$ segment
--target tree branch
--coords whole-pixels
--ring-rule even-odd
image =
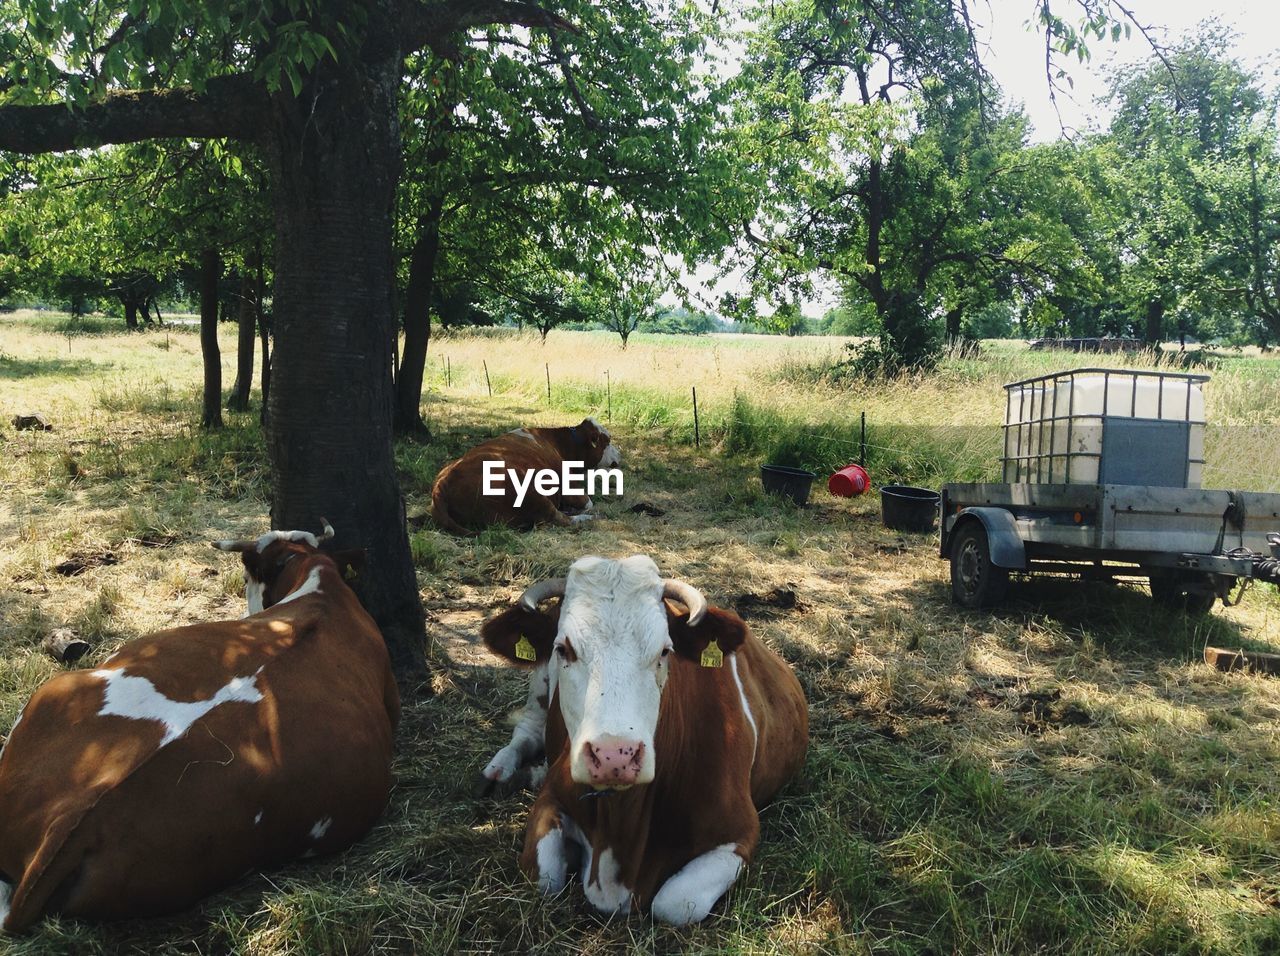
[[[254,138],[262,128],[261,114],[267,103],[265,89],[248,75],[235,75],[210,79],[202,93],[185,86],[177,89],[114,92],[80,110],[63,105],[32,106],[0,105],[0,149],[22,153],[44,153],[161,138]]]
[[[408,0],[403,5],[402,15],[403,33],[403,50],[406,54],[427,47],[444,59],[457,59],[460,55],[454,36],[460,31],[476,27],[496,25],[509,25],[578,32],[573,24],[535,3],[518,0],[447,0],[430,3]]]

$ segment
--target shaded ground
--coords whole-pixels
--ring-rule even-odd
[[[1273,590],[1255,589],[1244,605],[1195,622],[1157,609],[1142,589],[1052,582],[1015,586],[1008,606],[991,615],[954,610],[934,539],[880,528],[875,499],[835,500],[818,489],[805,509],[763,495],[751,462],[673,443],[658,429],[616,426],[628,476],[625,499],[600,504],[601,520],[577,531],[493,532],[465,541],[438,533],[426,517],[430,482],[441,462],[476,439],[513,426],[571,419],[519,401],[455,394],[428,407],[437,442],[398,450],[435,667],[431,691],[409,703],[402,728],[392,806],[373,834],[348,853],[254,876],[174,919],[97,927],[53,920],[0,951],[43,956],[54,953],[844,952],[1270,953],[1280,949],[1280,812],[1274,778],[1280,751],[1280,685],[1273,679],[1213,671],[1198,661],[1204,644],[1269,646],[1280,632],[1280,607]],[[645,553],[723,606],[735,607],[796,669],[810,701],[814,743],[804,773],[765,814],[761,853],[732,895],[703,926],[676,932],[637,918],[604,923],[584,909],[580,887],[543,901],[515,866],[529,793],[482,801],[472,797],[473,776],[508,736],[507,714],[525,699],[521,674],[496,666],[476,643],[479,623],[539,577],[563,574],[571,559],[587,553]],[[205,542],[266,528],[261,438],[247,415],[215,437],[192,432],[197,378],[185,341],[168,352],[168,386],[99,378],[79,405],[55,403],[56,433],[4,433],[0,501],[0,727],[7,727],[27,694],[58,667],[35,647],[52,627],[70,625],[96,643],[81,665],[94,667],[123,641],[162,626],[242,613],[237,563]],[[664,513],[632,512],[638,501]]]

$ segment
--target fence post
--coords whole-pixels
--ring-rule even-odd
[[[863,410],[860,417],[861,418],[860,433],[860,454],[859,463],[865,470],[866,462],[866,414]]]
[[[696,386],[692,386],[693,411],[695,431],[695,448],[700,448],[700,434],[698,408]]]
[[[447,355],[445,358],[446,366],[445,371],[446,385],[451,388],[451,360]]]
[[[546,373],[547,395],[547,402],[549,406],[551,403],[551,383],[549,371],[549,363],[545,364]]]
[[[487,368],[487,361],[482,359],[482,364],[484,367],[485,379],[489,397],[492,398],[492,388],[490,380],[489,372]]]
[[[610,371],[606,369],[607,408],[606,411],[606,421],[611,423],[611,386]]]

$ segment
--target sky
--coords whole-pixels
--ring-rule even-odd
[[[1090,42],[1091,59],[1083,64],[1074,58],[1059,58],[1075,85],[1057,91],[1057,111],[1050,99],[1045,71],[1043,33],[1033,33],[1027,23],[1034,9],[1034,0],[970,0],[970,8],[981,42],[979,54],[1010,102],[1021,102],[1032,123],[1032,141],[1051,141],[1067,133],[1082,133],[1106,127],[1111,115],[1107,105],[1095,102],[1106,95],[1108,73],[1115,68],[1147,60],[1153,55],[1150,45],[1135,27],[1128,38]],[[1237,35],[1233,53],[1247,69],[1257,69],[1269,90],[1277,89],[1276,74],[1280,64],[1280,0],[1156,0],[1125,0],[1124,5],[1161,45],[1171,45],[1193,32],[1204,19],[1215,16]],[[716,282],[713,267],[704,265],[684,281],[705,305],[713,305],[725,290],[744,292],[739,276]],[[837,302],[833,289],[826,289],[802,305],[806,314],[820,315]],[[1074,0],[1056,0],[1055,11],[1066,18],[1072,11]],[[673,305],[677,297],[668,294],[662,301]]]
[[[1063,60],[1075,86],[1057,94],[1062,118],[1061,126],[1049,97],[1044,65],[1043,35],[1032,34],[1026,25],[1033,7],[1033,0],[971,0],[971,9],[988,47],[979,51],[1001,88],[1014,101],[1021,100],[1034,126],[1034,139],[1042,142],[1060,137],[1063,125],[1069,130],[1084,132],[1106,124],[1110,112],[1093,101],[1107,92],[1106,74],[1111,68],[1150,59],[1152,50],[1136,29],[1117,41],[1092,41],[1090,62],[1080,63],[1073,58]],[[1238,35],[1234,52],[1246,68],[1261,68],[1260,73],[1272,79],[1269,88],[1273,89],[1280,45],[1280,3],[1275,0],[1217,0],[1210,4],[1200,0],[1127,0],[1125,5],[1161,44],[1169,45],[1193,32],[1204,19],[1215,15]],[[1067,0],[1058,0],[1056,11],[1066,18],[1071,11]]]

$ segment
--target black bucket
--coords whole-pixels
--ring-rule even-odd
[[[909,486],[890,485],[881,488],[882,520],[885,527],[895,530],[920,533],[929,533],[934,529],[940,507],[940,494],[931,490]]]
[[[801,469],[779,465],[763,464],[760,468],[761,481],[765,491],[791,498],[798,505],[806,504],[809,495],[811,484],[816,477],[815,473]]]

